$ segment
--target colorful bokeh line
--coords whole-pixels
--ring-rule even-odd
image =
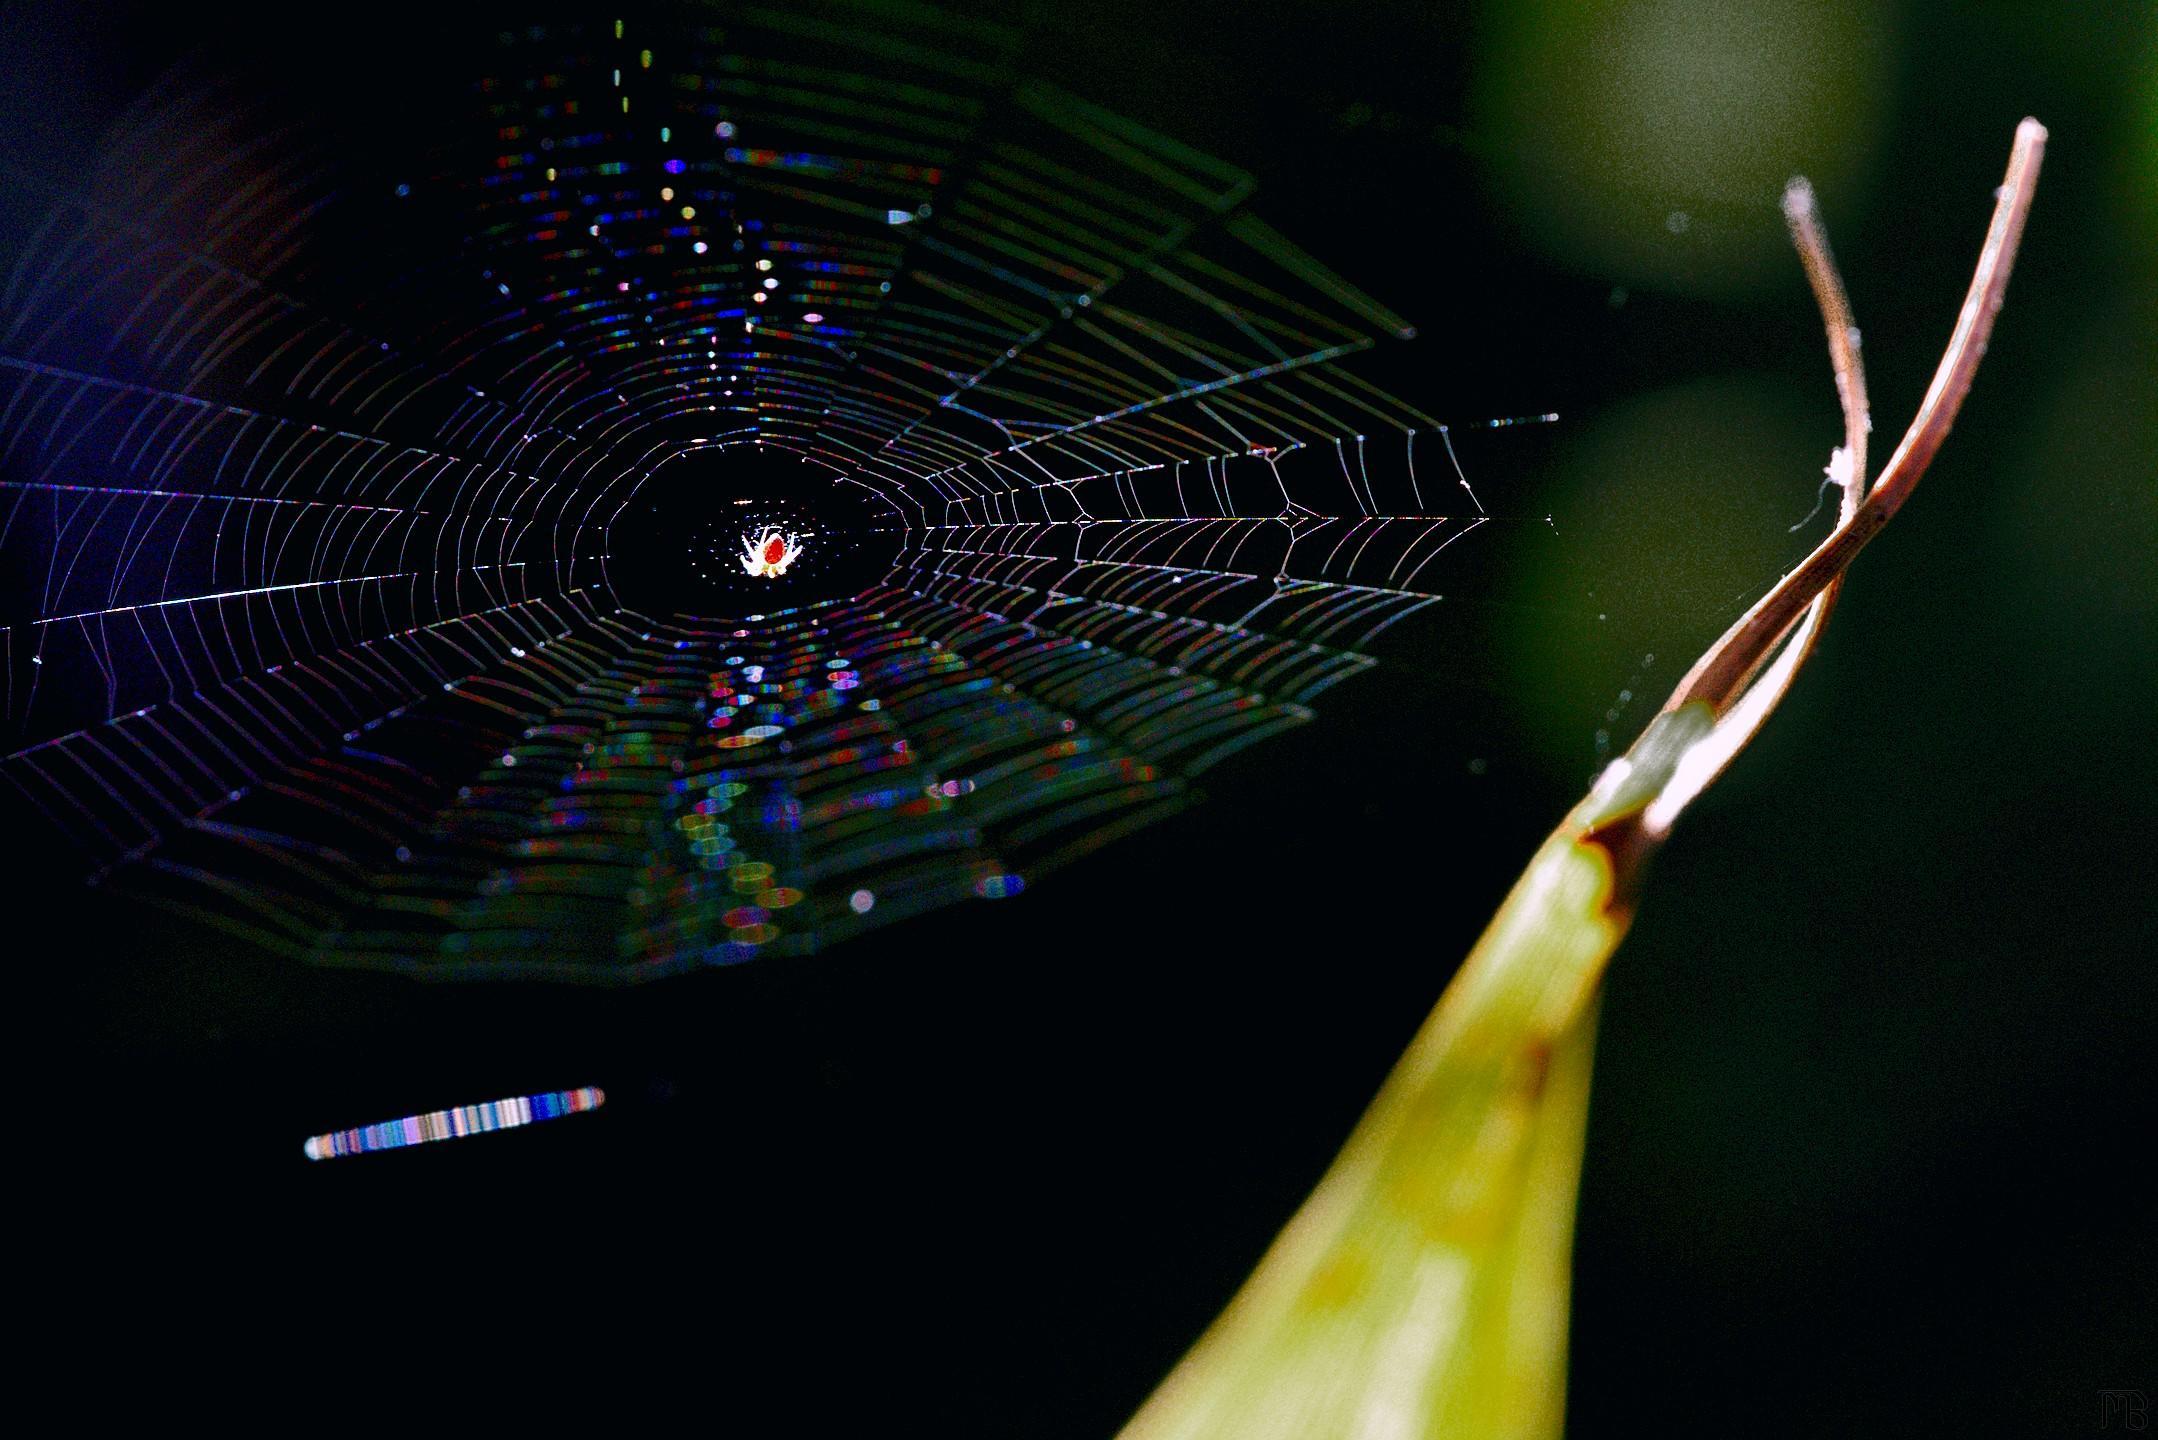
[[[311,1137],[302,1146],[309,1160],[321,1160],[389,1150],[517,1128],[594,1110],[605,1103],[604,1091],[595,1086],[518,1097],[453,1108]]]

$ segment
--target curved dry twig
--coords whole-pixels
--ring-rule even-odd
[[[2001,304],[2035,189],[2048,132],[2035,118],[2020,123],[1986,239],[1952,337],[1921,407],[1877,483],[1868,488],[1864,476],[1865,436],[1871,429],[1855,327],[1808,185],[1797,180],[1785,194],[1785,212],[1824,317],[1844,412],[1849,466],[1836,529],[1705,652],[1665,702],[1664,715],[1704,702],[1719,719],[1713,732],[1694,746],[1640,820],[1648,837],[1661,837],[1684,808],[1739,754],[1780,702],[1816,642],[1852,560],[1895,514],[1937,454],[1968,392]]]
[[[1704,700],[1720,715],[1738,699],[1748,679],[1804,610],[1894,515],[1936,455],[1967,395],[2000,306],[2033,195],[2047,133],[2039,121],[2027,118],[2020,124],[1988,234],[1954,332],[1923,403],[1898,448],[1865,498],[1814,552],[1733,625],[1682,680],[1664,707],[1667,712]]]

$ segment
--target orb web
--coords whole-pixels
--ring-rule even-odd
[[[488,38],[450,122],[358,160],[211,76],[170,76],[135,105],[88,177],[27,176],[43,208],[0,292],[0,546],[11,562],[4,627],[7,787],[83,850],[95,877],[278,950],[320,961],[436,975],[632,979],[814,947],[954,901],[1014,897],[1035,878],[1190,802],[1195,779],[1238,750],[1312,719],[1319,695],[1375,664],[1386,632],[1475,580],[1493,535],[1540,526],[1486,514],[1462,461],[1472,442],[1500,469],[1515,420],[1443,421],[1367,378],[1371,354],[1414,338],[1411,325],[1260,220],[1248,174],[1048,85],[1009,79],[1010,36],[977,27],[918,32],[743,8],[726,23],[539,28]],[[743,446],[799,469],[779,533],[812,535],[819,495],[845,493],[895,558],[879,579],[841,597],[813,595],[815,556],[759,580],[756,608],[655,613],[625,603],[614,529],[668,464]],[[725,512],[704,523],[760,542],[766,512]]]

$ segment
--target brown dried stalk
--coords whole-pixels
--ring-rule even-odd
[[[1993,218],[1956,327],[1920,409],[1877,482],[1868,491],[1864,481],[1864,434],[1871,428],[1850,311],[1818,222],[1810,187],[1798,180],[1785,195],[1785,211],[1823,312],[1846,420],[1846,451],[1855,458],[1838,526],[1812,553],[1708,649],[1662,707],[1666,713],[1703,701],[1721,716],[1749,691],[1749,683],[1807,608],[1823,601],[1814,628],[1833,599],[1834,586],[1859,551],[1887,524],[1922,477],[1952,427],[1985,352],[2031,204],[2047,134],[2040,122],[2027,117],[2019,126]]]

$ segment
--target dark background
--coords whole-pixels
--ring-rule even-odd
[[[2094,1431],[2101,1388],[2158,1389],[2150,1044],[2158,1008],[2151,859],[2158,525],[2158,40],[2150,7],[1917,4],[1840,9],[1842,50],[1802,46],[1810,6],[1742,41],[1652,5],[1678,74],[1736,75],[1728,105],[1826,67],[1836,81],[1763,151],[1671,181],[1629,147],[1680,111],[1565,50],[1569,21],[1528,8],[1110,3],[997,10],[1026,29],[1023,66],[1256,172],[1260,214],[1422,327],[1385,382],[1446,419],[1560,411],[1550,436],[1487,456],[1473,476],[1495,511],[1554,515],[1582,586],[1628,627],[1618,656],[1496,591],[1487,650],[1459,668],[1396,663],[1321,702],[1321,722],[1210,775],[1211,802],[1002,903],[931,915],[830,953],[613,992],[530,986],[455,988],[300,969],[177,932],[20,862],[13,944],[31,1029],[64,1042],[24,1075],[31,1106],[68,1120],[29,1171],[59,1217],[21,1237],[29,1261],[63,1276],[47,1331],[77,1354],[186,1360],[198,1393],[230,1396],[285,1383],[363,1390],[471,1369],[483,1396],[605,1382],[633,1426],[678,1412],[743,1433],[1111,1434],[1220,1306],[1318,1174],[1534,843],[1700,647],[1789,563],[1837,422],[1819,329],[1774,209],[1784,173],[1812,169],[1865,335],[1884,457],[1948,336],[2016,119],[2043,117],[2054,142],[2010,302],[1965,418],[1905,517],[1858,566],[1826,645],[1777,720],[1669,847],[1607,988],[1580,1221],[1569,1425],[1580,1436],[1742,1425],[1755,1434]],[[262,17],[44,6],[7,15],[6,156],[34,168],[79,160],[112,110],[188,49],[251,66],[335,131],[409,138],[458,56],[439,15],[375,8]],[[516,1134],[324,1166],[299,1158],[305,1134],[488,1097],[592,1083],[609,1091],[602,1113]]]

